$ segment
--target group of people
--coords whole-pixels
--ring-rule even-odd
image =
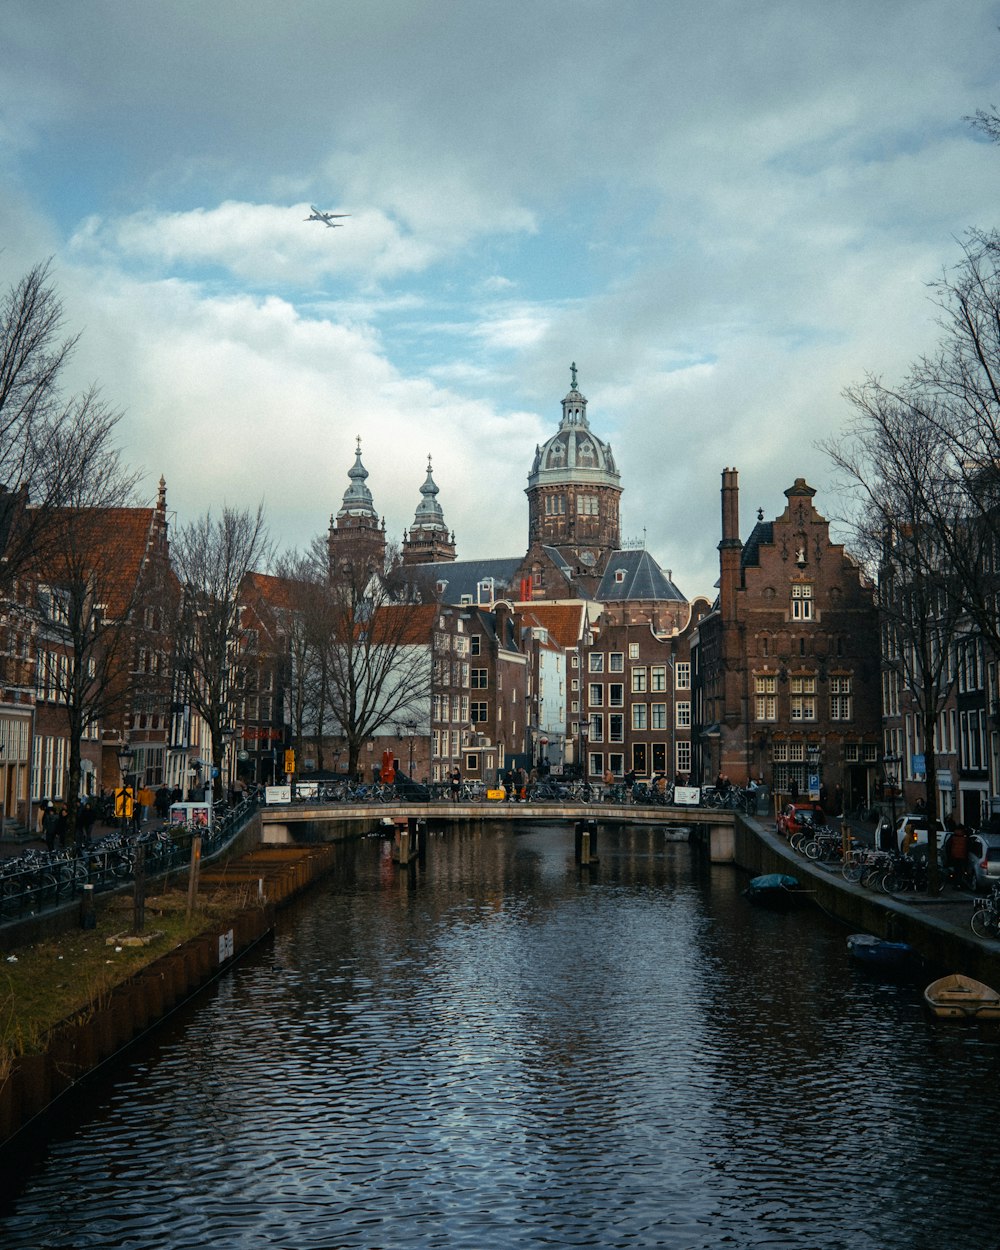
[[[67,847],[71,830],[68,805],[62,804],[57,807],[50,799],[43,810],[41,820],[41,830],[48,852],[54,851],[57,846],[61,850]],[[85,797],[79,803],[72,831],[74,848],[78,854],[91,845],[93,827],[96,822],[98,814],[96,805],[93,799]]]
[[[75,821],[71,822],[68,803],[45,802],[40,809],[38,828],[48,851],[63,850],[72,844],[77,853],[81,853],[93,843],[92,831],[99,818],[116,822],[136,832],[154,811],[161,820],[167,820],[171,804],[180,800],[182,791],[162,785],[157,789],[145,786],[136,791],[130,786],[124,786],[113,792],[102,791],[101,796],[81,796],[77,808]]]

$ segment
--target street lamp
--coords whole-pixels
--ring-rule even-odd
[[[121,786],[118,792],[118,801],[115,805],[115,813],[122,818],[122,827],[125,828],[132,813],[129,809],[129,795],[128,782],[129,766],[133,759],[133,750],[128,742],[123,740],[116,751],[121,777]],[[134,811],[134,791],[131,796]]]
[[[901,757],[890,754],[883,757],[884,769],[890,792],[892,829],[895,830],[896,818],[896,797],[900,773]]]
[[[579,751],[580,759],[580,774],[582,779],[586,779],[588,774],[587,763],[587,742],[589,734],[589,723],[585,721],[580,721],[578,727],[579,741],[580,747]]]

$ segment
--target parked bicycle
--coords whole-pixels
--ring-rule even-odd
[[[995,886],[988,897],[976,900],[970,922],[973,933],[979,938],[1000,938],[1000,887]]]

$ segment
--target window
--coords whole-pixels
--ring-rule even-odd
[[[650,713],[650,727],[654,730],[662,730],[667,727],[666,720],[666,703],[652,703]]]
[[[639,643],[629,643],[628,648],[628,658],[634,660],[639,658]]]
[[[830,720],[851,720],[853,712],[852,703],[852,679],[846,676],[830,677],[829,687],[830,691]]]
[[[632,683],[631,688],[633,693],[645,693],[647,690],[648,675],[646,667],[636,667],[632,669],[631,678]]]
[[[592,753],[589,755],[588,768],[588,775],[599,777],[603,775],[603,755],[600,753]]]
[[[676,744],[675,754],[676,756],[676,772],[679,774],[689,774],[691,769],[691,743],[687,740],[679,740]]]
[[[794,583],[791,588],[791,615],[793,620],[811,620],[813,616],[813,585],[808,583]]]
[[[691,666],[689,662],[678,662],[675,666],[675,689],[689,689],[691,685]]]
[[[473,752],[466,755],[465,768],[467,773],[477,773],[479,770],[479,756]]]
[[[599,515],[599,502],[597,496],[583,495],[577,495],[577,509],[578,515],[595,516]]]
[[[471,689],[488,689],[488,670],[484,668],[473,668],[471,671]]]
[[[609,733],[608,740],[613,743],[619,743],[624,742],[624,717],[622,713],[610,713],[608,719],[608,727]]]
[[[598,707],[603,706],[603,697],[604,689],[601,683],[590,683],[588,687],[588,702],[591,707]]]
[[[473,701],[470,705],[470,717],[473,724],[485,722],[488,718],[488,704],[484,701]]]
[[[654,692],[662,692],[667,689],[666,682],[666,665],[652,666],[650,670],[650,690]]]
[[[677,702],[675,706],[675,723],[677,728],[689,729],[691,725],[691,702],[683,701],[685,702]]]
[[[647,704],[632,704],[632,726],[633,730],[644,730],[648,729],[648,711]]]
[[[469,653],[474,656],[479,656],[481,653],[481,637],[474,635],[469,638]]]
[[[624,685],[621,683],[611,683],[608,688],[609,692],[609,705],[613,707],[624,707]]]
[[[755,719],[759,721],[776,721],[776,675],[764,675],[754,677],[755,689]]]
[[[619,777],[623,775],[624,769],[624,758],[622,754],[618,753],[613,753],[608,755],[608,766],[613,775]]]
[[[604,669],[604,657],[603,653],[591,652],[588,657],[588,665],[590,673],[603,673]]]
[[[547,495],[545,499],[545,512],[547,516],[565,515],[565,496]]]
[[[812,721],[816,720],[816,705],[815,694],[816,678],[801,676],[791,678],[790,685],[791,689],[790,712],[790,720]]]
[[[624,672],[624,653],[611,653],[609,659],[609,672]]]
[[[589,736],[591,742],[603,742],[603,718],[600,714],[590,715],[589,722]]]

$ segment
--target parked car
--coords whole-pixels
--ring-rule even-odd
[[[898,819],[895,831],[895,849],[902,851],[907,828],[912,826],[914,838],[908,849],[912,853],[926,857],[929,831],[931,824],[926,813],[910,813],[902,816]],[[947,833],[946,826],[938,819],[935,823],[937,829],[936,844],[939,860]]]
[[[970,872],[974,875],[974,885],[977,890],[989,891],[995,883],[1000,882],[1000,835],[980,832],[968,834],[967,849],[967,861]]]
[[[800,801],[786,804],[776,818],[777,830],[787,838],[804,829],[826,826],[828,821],[824,810],[818,802],[810,801]]]

